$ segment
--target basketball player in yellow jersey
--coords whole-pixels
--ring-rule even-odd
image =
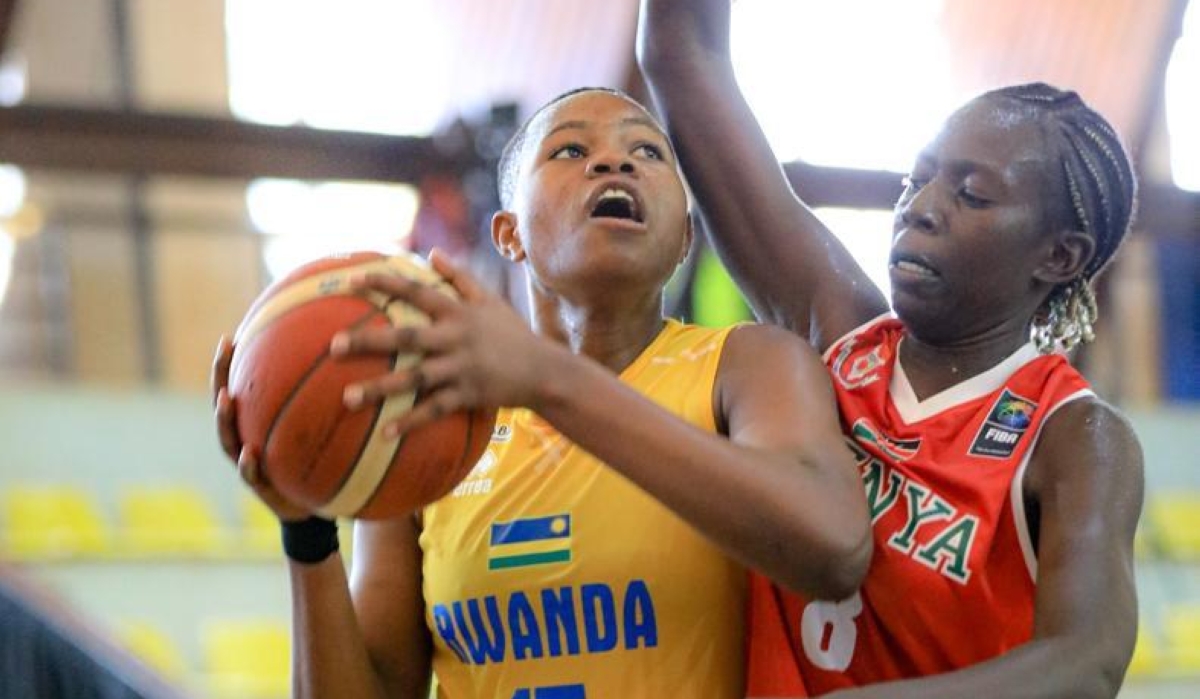
[[[453,493],[408,519],[358,523],[351,586],[336,552],[310,541],[288,547],[294,599],[296,693],[302,697],[424,697],[432,668],[442,697],[557,699],[663,697],[717,699],[743,697],[744,564],[754,565],[787,585],[819,597],[842,598],[857,588],[871,553],[864,495],[839,431],[825,369],[813,350],[786,332],[758,326],[710,330],[663,319],[662,288],[688,248],[691,232],[683,185],[669,141],[643,107],[617,92],[589,89],[558,97],[532,117],[510,143],[501,164],[502,211],[493,218],[493,241],[502,254],[528,272],[533,330],[505,303],[437,254],[432,263],[460,292],[461,301],[399,277],[369,276],[359,284],[409,302],[429,314],[432,324],[420,329],[351,332],[334,339],[334,354],[420,352],[425,358],[412,369],[348,388],[346,403],[355,408],[389,393],[421,387],[422,401],[390,427],[396,436],[442,413],[476,405],[514,406],[501,412],[488,452]],[[252,454],[242,455],[241,473],[286,522],[305,517],[262,481]],[[218,413],[227,452],[238,452],[228,399],[218,392]],[[214,385],[223,386],[220,354]]]

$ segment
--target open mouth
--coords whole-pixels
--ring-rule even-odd
[[[930,265],[923,259],[917,256],[895,255],[890,262],[890,267],[896,270],[913,276],[932,279],[940,277],[940,273]]]
[[[609,187],[602,191],[596,200],[590,215],[594,218],[608,218],[631,221],[639,223],[644,222],[642,213],[637,200],[631,193],[617,187]]]

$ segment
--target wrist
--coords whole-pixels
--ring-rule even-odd
[[[302,520],[281,522],[281,540],[285,555],[292,561],[304,564],[315,564],[323,561],[339,550],[339,544],[336,521],[314,515]]]
[[[567,348],[556,343],[546,342],[546,351],[532,364],[535,368],[532,384],[533,390],[527,407],[544,417],[549,412],[560,405],[572,393],[571,384],[581,371],[581,358],[573,353]]]

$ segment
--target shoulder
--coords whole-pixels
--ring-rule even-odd
[[[823,372],[823,364],[817,352],[801,337],[790,331],[774,325],[754,324],[743,324],[731,328],[725,343],[722,361],[722,370],[728,365],[738,366],[747,365],[763,365],[760,370],[767,371],[772,369],[771,363],[775,362],[800,367],[815,367]]]
[[[734,327],[726,339],[717,374],[717,390],[719,402],[729,408],[731,400],[736,401],[748,396],[767,399],[773,394],[778,395],[787,391],[800,390],[828,399],[832,405],[832,392],[827,371],[819,355],[807,342],[792,332],[773,325],[747,324]]]
[[[1082,454],[1091,454],[1102,459],[1136,456],[1140,462],[1141,452],[1140,443],[1130,421],[1112,405],[1093,395],[1088,395],[1064,404],[1048,420],[1044,430],[1043,443],[1051,444],[1061,442],[1072,445],[1072,450]]]
[[[1120,411],[1092,394],[1065,403],[1048,418],[1031,460],[1028,481],[1035,490],[1042,490],[1057,482],[1068,481],[1096,484],[1108,483],[1129,491],[1137,490],[1139,494],[1143,475],[1143,458],[1140,443],[1130,422]]]
[[[718,431],[749,444],[789,445],[810,454],[815,450],[830,454],[846,455],[837,416],[837,406],[830,376],[815,349],[795,334],[775,326],[746,325],[738,327],[730,333],[720,365],[713,397]]]

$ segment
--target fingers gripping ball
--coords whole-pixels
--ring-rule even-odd
[[[429,320],[412,306],[377,295],[350,291],[349,282],[354,275],[372,272],[394,273],[435,285],[448,295],[456,292],[416,256],[387,256],[377,253],[357,253],[308,263],[266,289],[253,304],[236,333],[229,387],[237,406],[237,425],[244,443],[257,451],[267,479],[288,499],[327,516],[382,518],[408,513],[444,495],[463,478],[485,450],[495,418],[495,410],[459,411],[408,433],[398,440],[384,437],[382,427],[413,407],[417,394],[392,395],[379,404],[352,411],[343,406],[343,390],[349,384],[413,366],[417,358],[412,355],[365,355],[334,359],[328,354],[331,337],[340,330],[370,326],[427,324]]]

